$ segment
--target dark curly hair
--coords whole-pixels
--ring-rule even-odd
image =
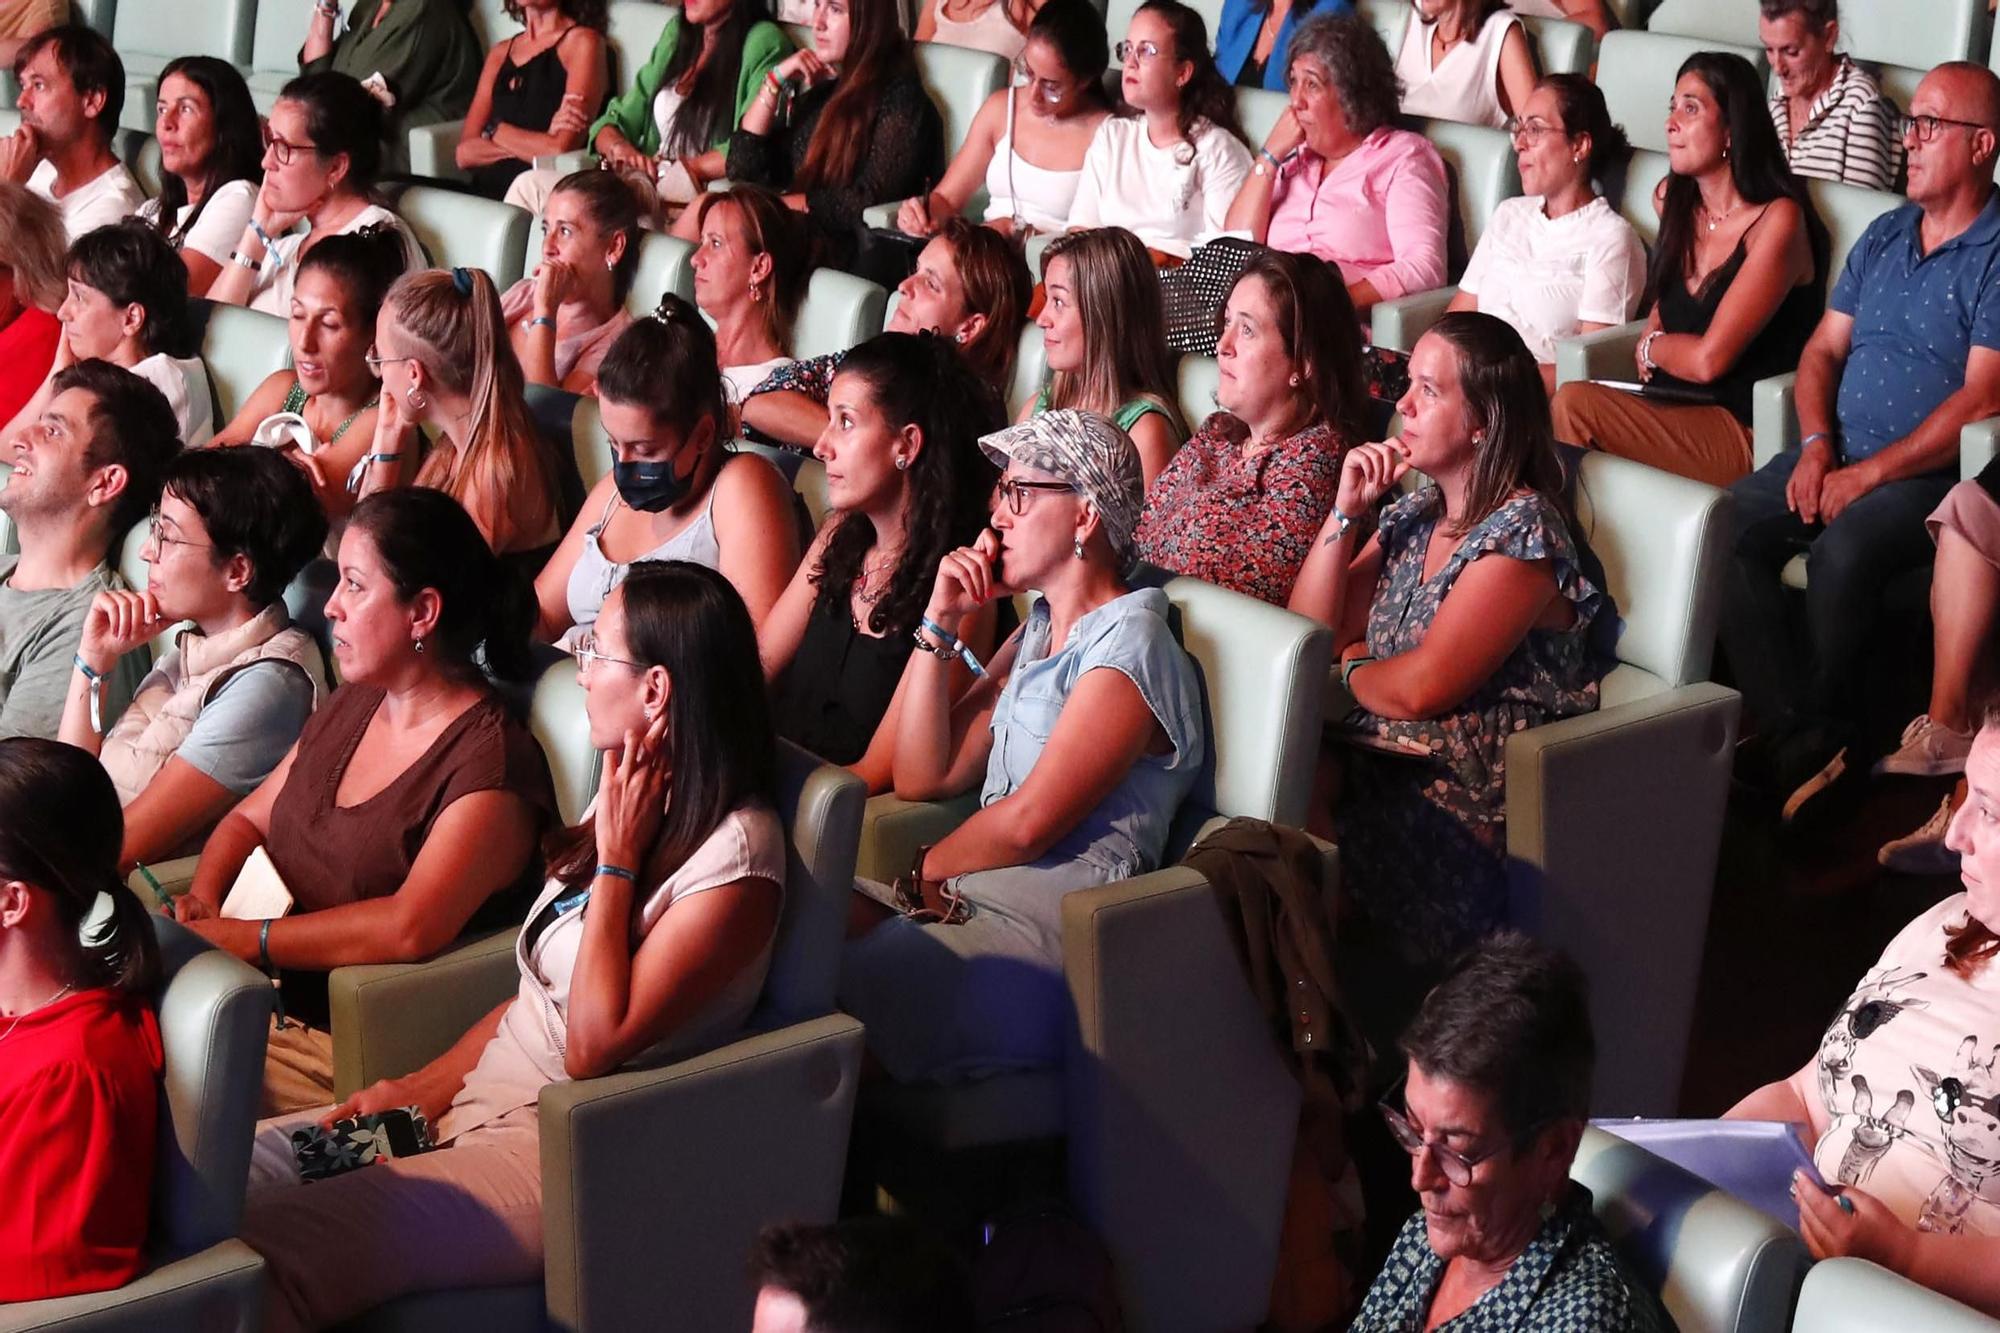
[[[979,379],[949,341],[935,334],[883,333],[853,348],[839,364],[836,375],[860,378],[867,386],[869,397],[893,431],[915,425],[924,443],[905,475],[908,495],[904,546],[888,588],[869,614],[868,630],[877,634],[906,635],[916,630],[939,563],[947,551],[970,542],[985,524],[996,471],[978,446],[978,437],[1002,429],[1005,413],[995,391]],[[845,606],[875,540],[873,525],[860,514],[841,515],[822,552],[820,566],[810,577],[823,597]]]
[[[606,30],[608,21],[608,0],[559,0],[558,7],[562,15],[576,25],[592,29],[602,33]],[[509,19],[526,26],[525,7],[520,0],[504,0],[504,9]]]
[[[1287,84],[1293,68],[1302,57],[1316,58],[1326,69],[1350,131],[1358,139],[1391,122],[1399,114],[1401,90],[1393,59],[1379,35],[1367,21],[1352,15],[1315,14],[1297,27],[1287,52]]]

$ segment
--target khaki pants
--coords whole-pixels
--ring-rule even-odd
[[[280,1029],[274,1016],[269,1036],[261,1113],[265,1117],[285,1115],[308,1108],[330,1105],[334,1100],[333,1060],[330,1034],[306,1026],[291,1018]]]
[[[1560,387],[1551,405],[1557,439],[1590,447],[1723,488],[1749,474],[1752,460],[1751,433],[1726,408],[1710,405],[1669,404],[1591,383],[1573,382]]]

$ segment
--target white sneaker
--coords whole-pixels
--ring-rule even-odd
[[[1794,820],[1803,807],[1835,783],[1845,774],[1847,766],[1847,750],[1843,746],[1827,764],[1793,792],[1783,805],[1781,812],[1781,820],[1788,824]]]
[[[1956,874],[1959,867],[1959,855],[1945,846],[1946,833],[1953,813],[1950,798],[1946,797],[1932,816],[1919,828],[1910,834],[1884,844],[1878,851],[1878,861],[1883,867],[1902,873],[1920,875]]]
[[[1914,719],[1904,730],[1899,748],[1877,762],[1872,772],[1876,775],[1901,775],[1931,777],[1962,774],[1972,741],[1972,736],[1951,730],[1924,714]]]

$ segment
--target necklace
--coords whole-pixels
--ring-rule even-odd
[[[0,1043],[4,1042],[27,1016],[53,1005],[69,994],[74,988],[74,983],[67,983],[58,992],[40,1005],[16,1015],[13,1021],[0,1036]]]
[[[893,571],[900,556],[900,551],[888,553],[879,563],[864,562],[860,583],[855,596],[864,604],[872,606],[881,600],[888,590],[888,580],[878,588],[870,588],[877,576]]]
[[[1745,201],[1740,200],[1735,204],[1718,214],[1710,210],[1706,205],[1702,205],[1702,212],[1706,222],[1706,232],[1711,235],[1716,232],[1721,223],[1742,209],[1745,205]]]

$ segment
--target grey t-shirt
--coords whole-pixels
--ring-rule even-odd
[[[188,734],[175,755],[236,795],[247,795],[270,774],[294,743],[313,709],[313,687],[305,672],[288,662],[272,660],[252,664],[227,677],[201,710]]]
[[[128,587],[108,564],[102,564],[71,588],[33,591],[16,590],[11,582],[19,557],[0,557],[0,738],[20,735],[54,738],[58,732],[82,630],[93,599],[102,591]],[[128,703],[148,659],[142,650],[123,659],[106,680],[101,714],[107,727]]]

